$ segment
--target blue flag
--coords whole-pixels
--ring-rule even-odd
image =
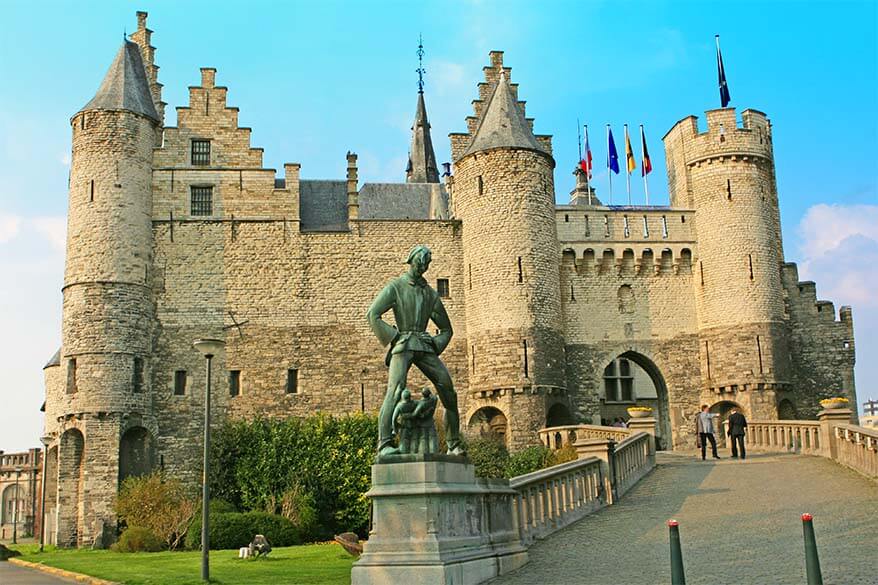
[[[727,83],[725,71],[719,44],[719,35],[716,35],[717,57],[718,76],[719,90],[721,102],[721,107],[726,108],[730,101],[730,94]]]
[[[607,161],[608,169],[612,171],[616,174],[619,174],[620,170],[618,156],[614,140],[611,130],[608,125],[608,159]]]

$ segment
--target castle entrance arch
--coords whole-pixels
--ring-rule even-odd
[[[709,410],[710,413],[717,415],[714,419],[715,426],[714,433],[719,447],[725,447],[729,446],[728,438],[725,429],[725,423],[727,422],[732,410],[736,408],[746,417],[747,415],[738,403],[731,401],[720,401],[712,405]]]
[[[119,451],[119,485],[128,477],[135,477],[149,474],[153,468],[153,440],[148,430],[143,427],[137,426],[129,429],[121,436]]]
[[[667,387],[664,377],[654,362],[643,354],[633,351],[625,351],[604,365],[603,376],[603,394],[600,410],[601,419],[604,424],[612,424],[618,417],[626,421],[629,417],[626,408],[634,406],[647,406],[653,408],[653,416],[656,420],[656,445],[659,450],[672,449],[672,442],[669,401]]]
[[[497,408],[488,406],[480,408],[473,414],[468,423],[467,428],[468,434],[475,437],[495,439],[501,442],[505,445],[508,433],[508,422],[507,418],[503,412]]]
[[[575,424],[569,408],[565,404],[557,403],[549,408],[546,419],[546,427],[552,427],[570,425]]]
[[[82,532],[83,512],[82,500],[83,482],[83,465],[85,449],[85,438],[80,430],[73,428],[64,432],[60,438],[58,454],[58,467],[57,500],[58,518],[56,540],[58,546],[65,547],[72,547],[77,546],[79,537]]]

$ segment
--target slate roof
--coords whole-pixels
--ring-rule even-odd
[[[423,93],[419,92],[415,118],[412,128],[412,135],[407,170],[407,183],[439,183],[439,175],[429,127]]]
[[[126,40],[121,47],[95,95],[80,111],[99,110],[125,110],[146,116],[156,121],[160,120],[151,96],[149,84],[139,47],[136,43]]]
[[[499,147],[515,147],[543,151],[530,128],[521,109],[518,105],[507,80],[505,72],[501,72],[499,80],[492,94],[472,141],[463,156],[477,152]]]
[[[60,366],[60,356],[61,348],[59,348],[54,354],[51,359],[47,362],[43,369],[54,366]]]
[[[345,180],[301,180],[299,184],[300,190],[300,230],[305,231],[348,231],[347,184]]]
[[[359,218],[364,219],[434,219],[447,217],[447,193],[443,185],[436,183],[364,183],[358,194],[359,206]]]

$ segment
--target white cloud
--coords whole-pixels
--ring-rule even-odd
[[[798,230],[802,240],[802,252],[806,258],[816,258],[829,253],[837,248],[848,238],[858,235],[878,242],[878,205],[835,205],[819,204],[808,209],[799,226]]]
[[[7,242],[15,238],[18,234],[20,230],[22,219],[20,216],[0,213],[0,244]]]
[[[62,216],[46,216],[34,218],[30,221],[37,231],[48,240],[54,249],[59,252],[64,252],[66,245],[66,228],[67,226],[66,217]]]
[[[71,162],[71,157],[70,153],[65,151],[66,152],[61,153],[59,157],[59,159],[60,163],[64,166],[69,167]]]

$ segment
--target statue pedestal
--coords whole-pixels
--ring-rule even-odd
[[[352,567],[352,585],[475,585],[518,568],[527,562],[527,551],[521,543],[513,507],[516,491],[510,488],[507,480],[476,479],[473,466],[461,457],[429,454],[389,456],[372,466],[372,488],[367,494],[373,504],[373,527],[360,558]]]

